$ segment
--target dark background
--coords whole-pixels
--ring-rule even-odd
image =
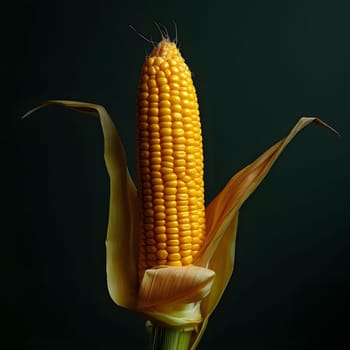
[[[103,160],[102,132],[96,119],[55,107],[48,108],[21,122],[19,116],[44,100],[52,98],[79,100],[104,104],[117,125],[126,148],[131,170],[134,174],[135,95],[140,66],[152,47],[129,28],[130,23],[141,32],[157,41],[160,36],[152,21],[163,23],[174,37],[173,19],[177,23],[180,48],[192,71],[199,97],[204,135],[206,195],[207,203],[215,196],[231,176],[288,132],[301,115],[317,115],[340,131],[340,138],[315,125],[309,127],[292,142],[261,186],[241,210],[237,244],[236,269],[222,300],[212,317],[199,349],[224,348],[226,343],[235,349],[318,349],[322,344],[335,349],[348,340],[350,243],[349,234],[349,156],[350,6],[347,1],[136,1],[23,1],[2,4],[1,23],[2,40],[1,71],[3,85],[2,118],[10,123],[10,131],[2,130],[2,139],[7,141],[2,163],[3,213],[1,240],[1,297],[2,341],[10,340],[10,349],[67,349],[143,348],[143,318],[115,306],[108,296],[105,274],[105,239],[107,220],[109,184]]]

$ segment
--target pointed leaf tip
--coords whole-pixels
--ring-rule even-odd
[[[310,122],[314,122],[321,126],[326,128],[340,137],[341,136],[339,132],[334,128],[325,122],[321,119],[317,117],[311,116],[304,116],[300,118],[299,122],[302,121],[306,122],[308,125]]]

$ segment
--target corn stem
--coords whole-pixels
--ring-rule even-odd
[[[191,338],[192,330],[177,329],[173,328],[168,328],[161,326],[153,324],[148,320],[146,324],[147,340],[147,350],[188,350],[189,348]]]

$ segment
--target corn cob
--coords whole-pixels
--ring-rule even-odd
[[[145,269],[159,265],[182,266],[191,264],[202,244],[205,233],[205,218],[203,168],[203,153],[201,129],[197,98],[190,71],[175,44],[164,38],[154,49],[142,66],[137,103],[137,184],[140,218],[139,274],[141,279]]]

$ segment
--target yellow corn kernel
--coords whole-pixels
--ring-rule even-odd
[[[146,269],[158,265],[182,266],[191,264],[194,257],[198,252],[205,236],[205,217],[203,171],[203,153],[201,129],[196,93],[189,69],[175,44],[164,38],[154,49],[143,65],[140,78],[137,109],[137,185],[140,215],[139,273],[141,279]]]

